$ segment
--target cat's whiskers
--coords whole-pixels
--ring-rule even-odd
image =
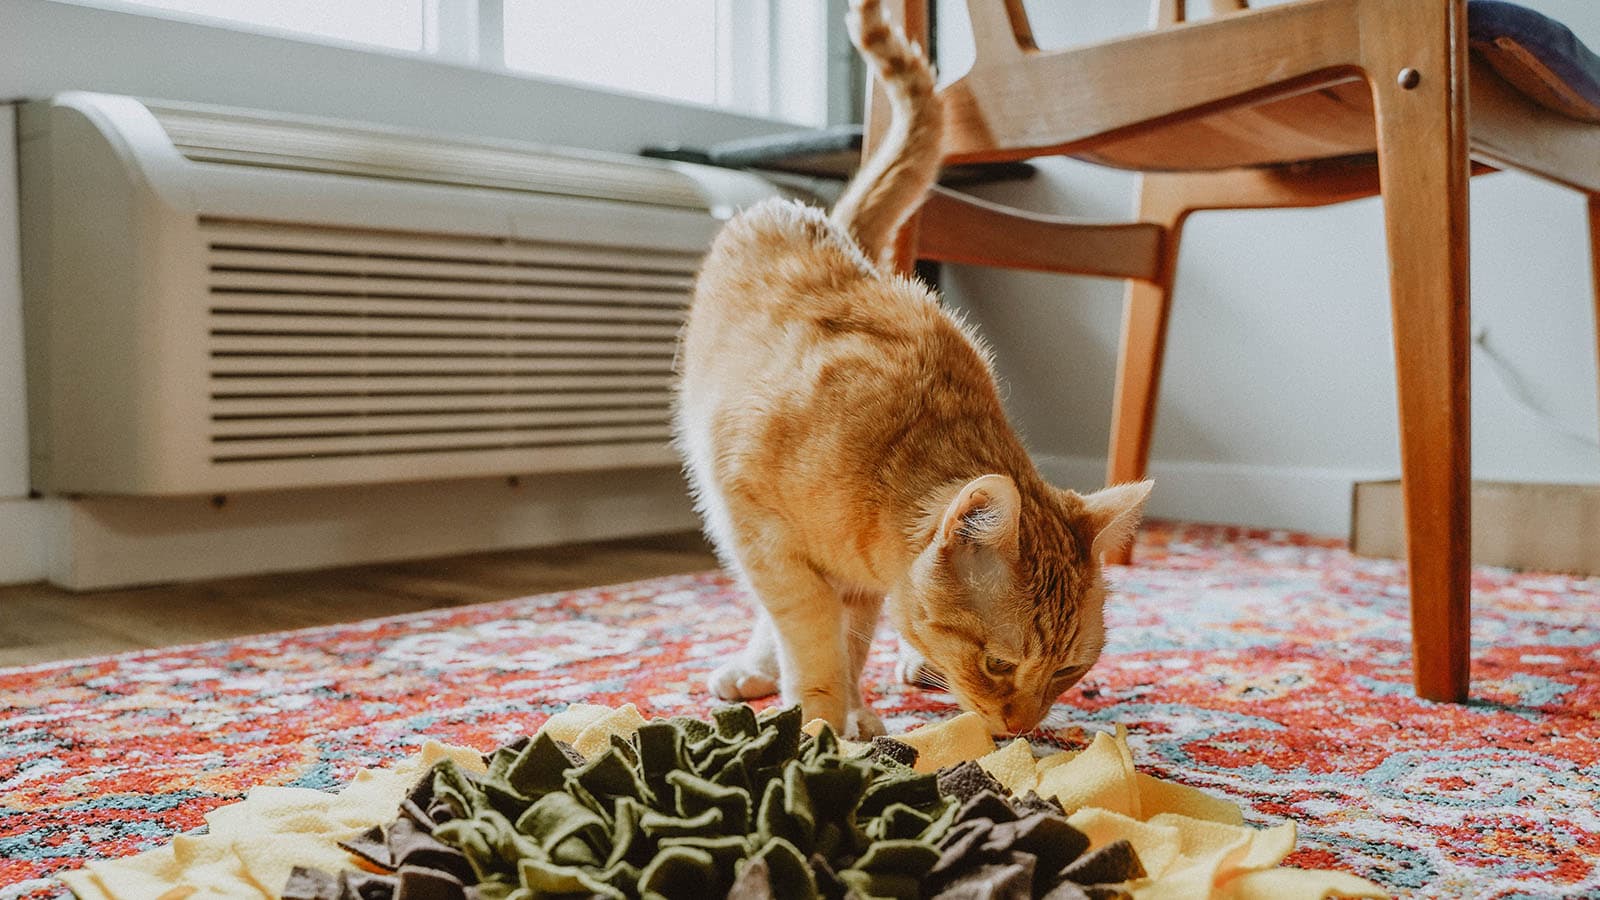
[[[863,630],[848,626],[846,630],[848,635],[864,641],[870,643],[875,640],[876,636],[875,630],[871,631]]]

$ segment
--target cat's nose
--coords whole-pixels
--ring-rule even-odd
[[[1003,722],[1008,733],[1017,734],[1031,730],[1035,724],[1025,712],[1007,710],[1003,716]]]

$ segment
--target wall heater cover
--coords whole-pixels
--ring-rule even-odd
[[[776,193],[757,177],[715,169],[501,142],[469,141],[239,111],[73,92],[23,106],[20,121],[24,281],[33,482],[53,493],[168,495],[672,464],[668,410],[675,339],[701,254],[730,211]]]

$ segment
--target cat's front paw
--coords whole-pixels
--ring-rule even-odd
[[[714,695],[723,700],[733,701],[757,699],[773,695],[779,690],[775,673],[770,673],[758,667],[751,666],[743,659],[737,659],[716,668],[707,679],[707,684]]]
[[[847,711],[842,736],[848,740],[865,742],[886,733],[883,723],[871,709],[863,707]]]
[[[935,670],[920,653],[908,643],[902,640],[899,648],[896,669],[896,677],[902,683],[911,686],[942,690],[947,689],[945,680],[942,675]]]

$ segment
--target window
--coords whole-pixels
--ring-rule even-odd
[[[124,10],[167,14],[227,27],[258,28],[428,55],[448,62],[516,72],[684,102],[713,105],[748,114],[812,126],[849,119],[849,52],[842,25],[843,0],[476,0],[68,0]]]
[[[436,5],[437,0],[242,0],[128,0],[128,5],[206,17],[232,23],[269,28],[395,49],[419,51],[424,48],[424,5]]]
[[[812,124],[827,122],[827,53],[830,3],[745,0],[586,0],[579,8],[564,0],[504,0],[503,46],[505,63],[510,69]]]
[[[503,30],[504,62],[513,70],[705,104],[717,103],[719,58],[729,52],[719,31],[719,0],[586,0],[581,7],[559,0],[505,0]]]

